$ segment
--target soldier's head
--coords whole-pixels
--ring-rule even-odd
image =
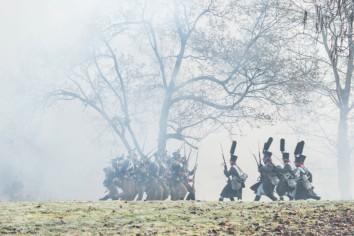
[[[290,162],[289,155],[289,153],[283,152],[282,155],[283,162],[286,164]]]
[[[272,155],[272,152],[266,151],[264,151],[263,162],[266,163],[271,163],[272,161],[272,157],[271,159]]]
[[[295,158],[295,163],[296,167],[300,167],[304,165],[304,160],[305,162],[306,156],[301,154],[300,155],[296,155]]]
[[[235,155],[231,155],[230,162],[231,166],[232,165],[236,164],[236,159],[237,161],[238,156]]]
[[[115,169],[119,168],[118,167],[118,160],[116,159],[112,159],[111,162],[111,167]]]

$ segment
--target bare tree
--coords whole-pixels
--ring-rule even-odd
[[[353,1],[341,0],[323,0],[319,1],[313,1],[311,6],[305,8],[310,10],[303,10],[305,33],[317,42],[321,46],[324,51],[325,57],[318,53],[317,58],[323,65],[323,69],[328,65],[330,69],[330,81],[324,74],[321,83],[317,88],[323,94],[328,97],[338,109],[338,125],[336,146],[337,154],[337,167],[339,188],[343,199],[351,199],[352,195],[351,172],[351,151],[348,130],[348,121],[350,113],[354,107],[351,97],[352,90],[353,62],[353,29],[354,5]],[[312,27],[306,27],[310,22],[314,23]],[[314,48],[318,45],[314,43]]]
[[[141,11],[141,16],[135,17],[125,15],[116,22],[114,18],[103,30],[103,44],[96,46],[91,58],[71,73],[71,85],[55,92],[56,97],[66,100],[77,100],[96,111],[109,125],[128,151],[135,149],[142,157],[147,154],[143,147],[144,133],[148,133],[150,141],[161,156],[166,152],[168,142],[172,140],[182,141],[194,149],[203,137],[220,126],[230,127],[226,124],[234,124],[248,118],[255,119],[271,119],[271,110],[266,108],[267,103],[277,106],[295,102],[297,97],[290,93],[302,78],[308,76],[310,69],[294,62],[285,49],[277,27],[280,16],[274,14],[274,7],[267,1],[256,1],[250,5],[242,5],[232,2],[216,3],[212,1],[175,1],[165,13],[161,12],[158,17],[151,13],[147,1]],[[149,133],[147,128],[152,122],[151,129],[153,134]],[[151,142],[152,137],[158,141]]]

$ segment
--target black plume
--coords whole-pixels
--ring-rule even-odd
[[[233,155],[234,155],[236,149],[237,143],[236,141],[232,141],[231,149],[230,150],[230,154]]]
[[[280,150],[282,153],[285,152],[285,140],[286,139],[282,138],[280,140]]]
[[[303,141],[299,142],[298,143],[296,146],[294,154],[297,155],[301,155],[303,152],[305,142]]]
[[[301,143],[301,147],[300,145],[301,149],[300,150],[301,154],[303,154],[303,151],[305,143],[304,141],[299,142]]]
[[[273,139],[272,137],[269,137],[267,141],[264,145],[263,152],[268,151],[272,143]]]

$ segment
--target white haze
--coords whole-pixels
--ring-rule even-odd
[[[77,0],[38,0],[32,1],[22,0],[1,0],[0,17],[0,138],[0,200],[8,200],[1,193],[7,185],[15,180],[22,181],[27,199],[40,200],[95,200],[104,194],[102,170],[117,153],[114,138],[109,136],[102,122],[91,115],[77,103],[67,103],[51,106],[45,102],[45,95],[65,78],[65,68],[85,57],[85,50],[90,43],[94,20],[106,14],[111,14],[120,7],[119,1]],[[198,200],[216,200],[225,182],[220,151],[220,142],[227,153],[232,138],[237,139],[239,143],[238,153],[240,166],[249,176],[244,196],[246,200],[252,200],[253,194],[248,188],[258,177],[256,166],[251,153],[258,153],[258,143],[262,144],[270,136],[276,138],[272,150],[279,158],[278,145],[280,137],[285,137],[290,145],[289,149],[291,153],[297,140],[305,139],[307,144],[305,150],[307,157],[307,165],[313,172],[317,192],[326,199],[338,199],[335,159],[326,142],[313,136],[306,136],[293,132],[294,123],[283,122],[279,125],[256,128],[247,128],[238,136],[230,137],[224,130],[206,138],[200,145],[198,173],[196,183]],[[326,131],[333,135],[336,128],[335,124],[326,126]],[[309,134],[315,125],[308,124],[307,129]]]

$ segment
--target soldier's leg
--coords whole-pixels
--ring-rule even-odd
[[[109,185],[111,186],[107,186],[108,192],[106,196],[101,199],[104,200],[109,200],[107,199],[117,200],[118,196],[118,192],[117,188],[113,185]]]
[[[242,188],[241,188],[238,193],[238,197],[237,195],[238,200],[242,200]]]
[[[294,200],[292,192],[288,192],[287,194],[287,198],[288,197],[290,201],[293,200]]]
[[[273,201],[277,201],[278,200],[273,194],[269,194],[268,197]]]
[[[191,200],[190,193],[187,193],[187,195],[185,199],[186,200],[188,201]]]
[[[194,192],[189,192],[186,200],[195,200],[195,196]]]
[[[101,201],[105,201],[109,199],[109,194],[106,194],[105,196],[99,199]]]
[[[229,190],[230,192],[229,187],[227,184],[222,190],[220,194],[219,201],[223,201],[225,197],[227,198],[229,194]]]
[[[254,201],[258,201],[260,200],[262,195],[264,194],[263,185],[264,184],[260,183],[257,188],[255,192],[256,194]]]
[[[144,182],[137,182],[137,190],[138,194],[136,195],[138,195],[136,200],[138,201],[142,201],[144,196],[145,188],[144,184],[142,183]]]
[[[315,200],[319,200],[322,198],[316,194],[312,188],[309,192],[309,197]]]
[[[168,198],[170,194],[170,191],[169,186],[165,183],[163,183],[163,200],[169,199]]]

